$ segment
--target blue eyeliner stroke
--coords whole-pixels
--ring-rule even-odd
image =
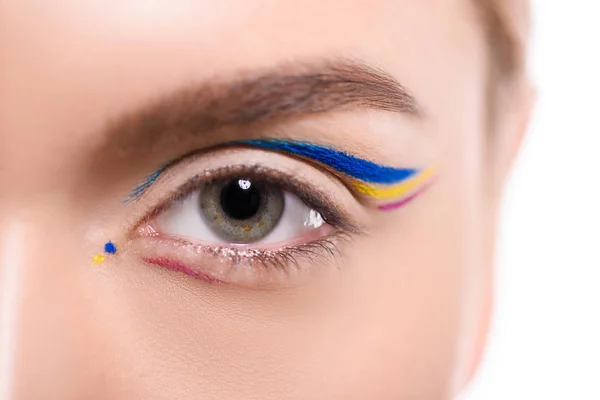
[[[392,184],[409,178],[420,171],[417,169],[401,169],[380,165],[370,161],[359,158],[341,151],[326,147],[320,146],[305,142],[291,141],[284,141],[272,139],[265,139],[263,140],[250,140],[235,142],[242,144],[285,153],[306,157],[331,167],[337,171],[354,178],[360,180],[370,183],[387,184]]]
[[[419,169],[394,168],[381,165],[365,160],[344,152],[327,147],[315,145],[307,142],[295,141],[286,141],[274,139],[256,139],[254,140],[236,141],[228,144],[233,145],[242,145],[265,149],[308,158],[328,166],[343,174],[368,183],[387,184],[393,184],[409,178],[418,173]],[[141,196],[156,180],[167,169],[182,158],[179,158],[168,163],[146,178],[142,183],[135,187],[131,193],[123,202],[127,203]]]
[[[146,191],[155,181],[167,168],[170,163],[166,166],[162,167],[158,170],[146,178],[142,183],[135,187],[131,193],[123,202],[127,203],[133,200],[138,197]]]

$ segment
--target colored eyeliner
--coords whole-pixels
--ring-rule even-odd
[[[306,142],[274,139],[257,139],[233,142],[229,144],[253,147],[307,159],[326,166],[351,178],[353,186],[357,192],[377,200],[385,200],[389,202],[376,207],[384,212],[397,209],[408,203],[422,193],[430,186],[436,171],[432,168],[419,169],[407,168],[396,168],[375,163],[344,152],[339,150]],[[166,169],[180,159],[169,163],[150,175],[132,191],[125,202],[135,199],[144,193]]]
[[[250,140],[238,142],[241,144],[272,150],[289,154],[308,158],[328,166],[339,172],[356,179],[366,182],[384,184],[393,184],[411,177],[416,174],[419,170],[411,169],[398,169],[377,164],[367,160],[362,159],[350,154],[324,146],[320,146],[305,142],[289,141],[284,141],[272,139],[264,140]]]

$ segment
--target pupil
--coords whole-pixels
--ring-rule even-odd
[[[259,210],[261,203],[261,194],[258,188],[248,179],[238,179],[229,183],[222,189],[220,197],[220,204],[223,210],[230,218],[238,220],[244,220],[253,217]]]

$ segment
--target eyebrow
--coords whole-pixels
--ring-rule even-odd
[[[394,78],[383,70],[358,61],[339,60],[326,62],[280,67],[248,74],[243,78],[218,79],[186,87],[164,96],[141,108],[124,114],[109,123],[105,131],[106,148],[112,149],[117,145],[123,153],[137,152],[144,148],[156,149],[163,143],[217,131],[230,127],[248,126],[253,124],[274,122],[294,117],[347,109],[362,108],[419,115],[419,107],[414,97]],[[223,142],[233,141],[240,138],[227,137],[226,131],[221,138]]]

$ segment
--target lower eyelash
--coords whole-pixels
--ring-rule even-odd
[[[310,269],[320,263],[326,264],[333,263],[339,268],[338,259],[340,254],[339,243],[349,240],[350,235],[342,232],[333,232],[329,236],[306,243],[279,249],[256,249],[241,247],[214,247],[196,244],[180,238],[140,238],[144,240],[150,240],[147,248],[151,248],[155,254],[149,256],[140,254],[142,260],[148,263],[183,273],[210,283],[237,284],[242,286],[257,287],[264,287],[273,284],[278,287],[289,285],[299,285],[301,278],[315,272]],[[180,260],[191,257],[194,261],[187,263]],[[202,267],[196,267],[190,264],[204,265]],[[311,266],[306,266],[307,261]]]

